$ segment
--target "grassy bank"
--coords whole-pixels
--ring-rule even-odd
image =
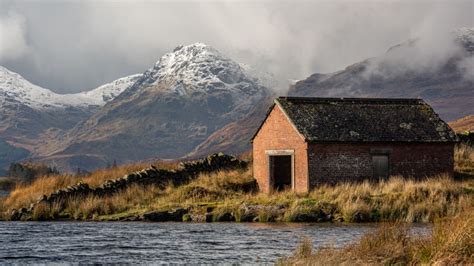
[[[434,224],[431,234],[427,236],[411,235],[407,224],[383,224],[374,232],[366,234],[360,241],[340,249],[328,247],[314,251],[310,238],[303,241],[292,256],[279,261],[279,265],[364,265],[368,264],[399,265],[433,264],[444,265],[474,264],[474,208],[469,208],[453,217],[437,220]]]
[[[192,221],[201,221],[318,222],[330,221],[353,222],[379,222],[383,221],[400,222],[433,222],[438,218],[456,215],[474,204],[474,179],[454,180],[444,176],[435,177],[422,181],[393,177],[386,181],[378,183],[363,182],[358,184],[348,183],[332,186],[322,186],[307,194],[297,195],[291,192],[282,192],[267,194],[251,191],[253,181],[252,169],[221,172],[201,175],[187,184],[179,186],[170,184],[163,188],[133,185],[113,195],[105,197],[90,196],[85,198],[71,198],[53,205],[38,205],[34,210],[32,219],[52,219],[105,220],[140,219],[146,213],[154,211],[165,211],[184,210],[177,220]],[[9,197],[0,201],[0,212],[4,214],[4,219],[8,217],[8,209],[27,207],[41,196],[81,181],[93,187],[102,184],[105,180],[117,178],[129,173],[143,168],[147,165],[130,165],[97,171],[86,177],[78,177],[66,175],[43,177],[28,185],[20,185],[13,190]],[[456,170],[460,176],[465,177],[474,174],[474,153],[472,148],[462,147],[456,150]],[[161,163],[157,167],[177,169],[179,164]]]

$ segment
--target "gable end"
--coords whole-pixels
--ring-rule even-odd
[[[252,137],[250,141],[252,143],[260,131],[263,126],[267,121],[271,113],[274,112],[275,108],[278,108],[282,113],[285,117],[287,121],[298,135],[299,135],[304,142],[306,142],[304,135],[299,132],[296,126],[285,111],[283,107],[275,100],[274,102],[267,112],[267,113],[264,119]]]

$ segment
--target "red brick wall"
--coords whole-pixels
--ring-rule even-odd
[[[379,150],[389,151],[389,159],[390,175],[399,175],[409,177],[422,178],[446,173],[451,176],[453,175],[453,168],[454,162],[453,158],[454,148],[454,144],[439,144],[434,143],[420,144],[404,144],[315,144],[309,145],[308,151],[310,186],[312,188],[322,183],[329,183],[333,184],[342,181],[358,181],[372,177],[372,168],[371,151],[375,149]]]
[[[308,170],[307,145],[297,131],[293,127],[279,107],[276,104],[253,141],[253,173],[259,185],[261,191],[266,192],[270,192],[269,181],[269,164],[268,155],[264,152],[267,150],[294,150],[294,170],[295,192],[308,192]]]

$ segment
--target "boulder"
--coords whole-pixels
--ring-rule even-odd
[[[183,208],[179,208],[169,212],[168,211],[169,215],[170,221],[174,221],[178,222],[183,221],[183,216],[188,213],[188,210]]]
[[[223,213],[217,214],[215,217],[215,221],[218,222],[233,222],[235,221],[235,217],[229,212],[225,212]]]
[[[170,213],[169,215],[168,211],[149,211],[151,212],[144,213],[143,216],[143,220],[147,221],[156,222],[165,222],[170,221]]]
[[[178,222],[183,221],[183,215],[187,214],[189,210],[181,208],[176,210],[168,211],[151,211],[144,214],[143,215],[143,220],[147,221],[158,222],[164,222],[173,221]]]
[[[14,209],[10,212],[10,220],[13,221],[17,221],[21,219],[21,214],[18,210]]]
[[[253,222],[254,220],[257,216],[257,215],[253,213],[248,212],[243,214],[242,214],[240,218],[240,222]]]

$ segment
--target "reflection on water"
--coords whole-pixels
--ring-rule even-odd
[[[338,246],[344,245],[359,238],[362,234],[374,228],[375,225],[295,224],[256,224],[222,223],[201,224],[185,223],[150,223],[128,222],[105,223],[87,222],[0,222],[0,263],[58,263],[71,262],[94,263],[212,263],[238,263],[273,262],[283,256],[291,254],[301,239],[307,236],[313,239],[315,247],[331,244]],[[417,227],[417,231],[426,231],[427,227]]]

